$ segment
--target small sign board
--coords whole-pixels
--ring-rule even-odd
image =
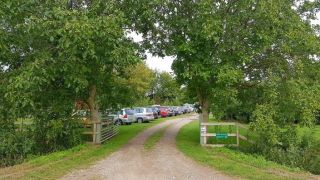
[[[226,133],[217,133],[216,135],[216,139],[227,139],[228,138],[228,134]]]
[[[201,127],[201,133],[206,133],[206,128],[205,127]]]

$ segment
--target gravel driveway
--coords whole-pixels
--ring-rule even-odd
[[[195,179],[199,180],[212,179],[216,179],[223,180],[231,178],[207,167],[202,166],[186,157],[176,149],[175,140],[176,135],[181,127],[186,124],[197,118],[196,116],[186,117],[188,118],[178,118],[173,120],[169,120],[148,129],[138,135],[134,138],[125,146],[120,150],[112,154],[105,159],[98,162],[87,169],[79,170],[69,173],[61,179],[72,179],[76,180],[83,179],[95,179],[126,180],[143,180],[148,179],[152,180],[163,179],[167,180],[172,179]],[[155,148],[150,151],[144,149],[144,143],[147,138],[155,132],[165,126],[168,126],[161,140],[157,144]]]

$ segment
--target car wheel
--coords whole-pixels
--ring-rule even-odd
[[[122,125],[122,121],[118,119],[119,120],[116,120],[115,124],[118,125]]]
[[[143,121],[143,119],[142,118],[138,118],[137,121],[138,123],[142,123]]]

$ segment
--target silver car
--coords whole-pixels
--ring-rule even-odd
[[[134,115],[134,111],[128,108],[124,108],[126,109],[121,109],[121,110],[115,113],[111,114],[109,114],[109,118],[110,117],[112,116],[114,123],[119,125],[126,124],[130,124],[136,121],[130,121],[133,119],[129,117]]]
[[[152,108],[136,107],[137,108],[133,108],[134,112],[134,115],[133,116],[129,116],[129,118],[133,118],[130,120],[133,122],[143,123],[141,122],[148,122],[152,120],[154,120],[154,116]]]

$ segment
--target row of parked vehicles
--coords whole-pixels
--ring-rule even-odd
[[[109,112],[108,117],[113,119],[114,123],[119,125],[136,123],[140,123],[147,122],[160,118],[175,116],[192,112],[194,111],[194,109],[192,105],[177,106],[168,106],[152,105],[154,106],[146,107],[124,108],[114,113],[110,113]]]

